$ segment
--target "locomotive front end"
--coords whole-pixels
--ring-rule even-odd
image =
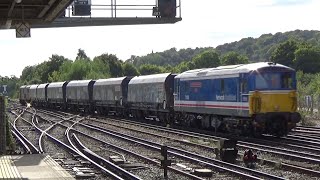
[[[292,128],[294,128],[301,118],[299,113],[297,111],[297,102],[296,81],[295,72],[293,69],[283,66],[277,66],[273,64],[267,67],[262,68],[254,72],[251,79],[253,90],[254,91],[250,91],[249,102],[249,113],[254,119],[254,126],[255,132],[259,132],[264,133],[280,136],[286,135]]]

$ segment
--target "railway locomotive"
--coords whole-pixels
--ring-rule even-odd
[[[261,62],[257,63],[223,66],[210,68],[191,70],[178,74],[167,73],[141,76],[91,80],[85,80],[65,82],[58,82],[40,85],[24,86],[20,88],[20,103],[30,102],[33,106],[37,106],[90,113],[95,113],[108,115],[112,114],[123,117],[159,121],[165,124],[175,124],[179,125],[247,135],[254,135],[269,134],[279,136],[284,136],[302,119],[297,111],[297,98],[295,70],[286,66],[269,62]]]

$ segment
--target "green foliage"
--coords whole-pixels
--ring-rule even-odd
[[[320,68],[320,49],[317,47],[302,47],[297,50],[294,53],[295,58],[294,61],[296,65],[296,68],[303,71],[304,72],[311,73],[315,73],[319,72]]]
[[[296,67],[293,60],[295,59],[295,52],[299,47],[299,43],[296,41],[292,40],[288,40],[280,44],[277,47],[273,52],[271,57],[271,61],[274,62],[278,63],[291,67]]]
[[[22,82],[27,82],[27,83],[33,78],[36,66],[28,66],[24,68],[22,72],[22,74],[20,78]]]
[[[14,76],[8,77],[9,76],[1,77],[0,75],[0,94],[1,94],[6,95],[4,96],[9,96],[10,98],[14,98],[18,96],[17,91],[19,90],[20,86],[19,80],[18,78]],[[6,88],[7,93],[3,94],[5,92],[4,91],[3,85],[4,85],[8,86]]]
[[[70,62],[70,61],[64,63],[61,67],[59,72],[55,72],[53,75],[52,79],[56,81],[69,81],[74,80],[93,79],[106,78],[110,77],[109,72],[109,66],[105,65],[101,60],[97,59],[93,61],[89,61],[81,59],[79,60],[75,60],[74,62]]]
[[[160,73],[164,72],[164,69],[162,67],[154,65],[148,64],[144,64],[146,65],[142,65],[139,69],[141,75],[159,74]]]
[[[191,61],[193,57],[207,50],[213,50],[213,48],[209,47],[205,47],[207,48],[199,48],[193,49],[189,48],[185,49],[180,49],[178,52],[176,48],[172,48],[163,52],[159,52],[153,53],[153,52],[145,56],[140,57],[138,56],[131,56],[131,58],[127,60],[129,62],[134,63],[132,64],[138,68],[142,65],[145,64],[153,64],[159,66],[164,66],[168,65],[172,66],[172,67],[177,65],[184,61]]]
[[[220,65],[220,58],[218,53],[214,51],[210,50],[211,51],[205,51],[201,53],[192,59],[193,64],[194,62],[195,68],[205,68],[216,67]]]
[[[182,73],[183,72],[191,69],[190,66],[191,62],[187,62],[185,61],[183,62],[182,62],[176,66],[175,71],[177,73]]]
[[[221,64],[226,65],[232,65],[241,64],[245,64],[249,63],[249,61],[248,57],[244,56],[245,55],[241,55],[238,53],[233,51],[228,53],[223,56],[221,62],[222,60]]]
[[[69,80],[83,80],[87,75],[87,74],[90,70],[90,62],[87,61],[82,59],[78,59],[80,60],[75,60],[72,64],[70,71],[66,72],[68,81]]]
[[[9,119],[7,114],[5,114],[6,122],[6,143],[9,148],[9,149],[14,150],[15,150],[15,146],[16,146],[15,142],[12,136],[12,133],[10,131],[11,127],[10,129]]]
[[[26,82],[22,84],[38,84],[48,82],[52,82],[52,77],[54,72],[59,70],[61,65],[65,62],[68,61],[70,61],[62,56],[56,55],[51,55],[53,56],[49,58],[49,61],[45,61],[42,63],[37,65],[25,67],[20,78],[22,82]]]
[[[76,60],[86,60],[90,61],[90,58],[88,57],[83,49],[78,49],[78,51],[77,55]]]
[[[123,76],[122,62],[114,55],[112,54],[103,54],[99,56],[94,58],[94,60],[99,60],[104,63],[105,66],[109,66],[109,69],[111,77],[119,77]]]
[[[123,75],[126,76],[138,76],[139,74],[139,73],[136,67],[134,66],[130,63],[124,63],[122,68],[123,70]]]
[[[141,57],[132,55],[125,63],[118,59],[115,55],[107,53],[97,56],[91,61],[83,50],[79,48],[75,61],[68,60],[62,56],[54,55],[47,61],[37,65],[25,67],[20,78],[6,81],[6,83],[11,83],[9,88],[17,90],[21,84],[28,84],[50,82],[80,79],[95,79],[113,77],[129,76],[153,74],[166,72],[179,73],[198,68],[203,68],[216,67],[222,65],[241,64],[251,62],[271,60],[275,62],[289,66],[302,71],[297,74],[298,80],[298,90],[305,94],[313,93],[317,94],[319,90],[315,87],[320,87],[318,81],[311,82],[311,78],[319,78],[313,74],[319,73],[320,65],[320,52],[319,48],[320,42],[320,32],[316,31],[303,31],[297,30],[291,32],[261,35],[259,38],[244,38],[239,41],[217,46],[215,49],[211,47],[190,49],[190,48],[177,50],[176,48],[172,48],[163,52],[155,52]],[[16,96],[16,93],[12,93],[11,96]]]
[[[239,41],[234,42],[221,45],[217,46],[216,49],[221,55],[223,55],[229,52],[234,51],[240,54],[243,54],[247,56],[251,62],[266,61],[270,60],[274,49],[280,44],[288,40],[293,40],[298,42],[303,41],[314,46],[320,46],[320,32],[318,31],[298,30],[282,33],[277,33],[273,35],[271,34],[264,34],[257,38],[248,37],[250,38],[244,38]]]

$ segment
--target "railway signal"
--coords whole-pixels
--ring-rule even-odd
[[[167,148],[168,150],[167,146],[161,146],[161,155],[163,156],[163,160],[161,160],[161,165],[164,170],[164,178],[167,179],[168,177],[167,173],[168,169],[168,166],[171,166],[172,161],[170,160],[168,160],[167,153]]]

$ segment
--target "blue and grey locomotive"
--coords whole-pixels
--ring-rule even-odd
[[[225,66],[187,71],[177,75],[168,73],[142,76],[104,79],[51,83],[47,85],[31,86],[44,89],[46,102],[38,102],[44,97],[33,97],[30,93],[30,86],[22,86],[20,90],[20,103],[30,101],[30,95],[34,100],[33,104],[55,108],[103,114],[112,114],[131,117],[151,119],[170,124],[175,123],[195,127],[219,130],[227,132],[235,132],[243,134],[262,134],[285,135],[299,122],[300,118],[297,108],[296,78],[294,69],[279,64],[262,62],[258,63]]]

